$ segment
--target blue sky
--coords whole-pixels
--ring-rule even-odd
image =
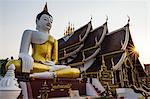
[[[68,24],[68,22],[70,22],[75,25],[74,26],[76,30],[77,29],[85,24],[90,21],[92,15],[92,20],[93,28],[95,28],[103,24],[106,20],[106,16],[108,16],[108,28],[110,32],[117,29],[122,27],[126,24],[128,19],[126,15],[130,16],[130,29],[132,37],[138,52],[139,52],[142,62],[146,63],[150,63],[150,48],[149,44],[150,40],[150,1],[148,0],[0,0],[0,54],[0,58],[6,58],[12,56],[16,57],[17,58],[19,51],[21,39],[22,34],[24,30],[29,29],[35,30],[35,18],[38,13],[42,11],[46,1],[48,4],[48,9],[54,19],[52,28],[50,33],[56,38],[58,39],[62,37],[63,37],[64,30],[65,30]]]

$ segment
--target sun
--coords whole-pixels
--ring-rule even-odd
[[[138,50],[137,49],[133,44],[129,43],[128,49],[129,55],[135,59],[136,60],[139,56]]]

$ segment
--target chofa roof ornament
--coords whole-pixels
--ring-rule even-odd
[[[126,24],[129,24],[130,20],[130,18],[127,14],[128,19],[128,23]]]
[[[106,14],[106,23],[108,20],[108,16]]]

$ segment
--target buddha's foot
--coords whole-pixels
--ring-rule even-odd
[[[56,73],[54,72],[42,72],[40,73],[36,73],[30,74],[30,77],[35,78],[55,78],[56,77]]]

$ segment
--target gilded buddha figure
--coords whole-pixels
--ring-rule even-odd
[[[19,59],[17,60],[11,60],[7,63],[6,68],[11,64],[14,64],[17,72],[30,73],[31,73],[31,76],[36,77],[42,77],[46,75],[47,76],[53,78],[53,76],[58,77],[74,78],[79,77],[80,71],[76,68],[71,68],[70,66],[60,65],[56,65],[58,61],[58,42],[54,37],[49,34],[50,29],[51,29],[53,18],[49,13],[47,8],[47,4],[46,4],[42,12],[37,15],[36,20],[36,30],[25,30],[23,34],[21,43],[19,55]],[[32,50],[32,56],[29,55],[29,50],[31,44]]]

